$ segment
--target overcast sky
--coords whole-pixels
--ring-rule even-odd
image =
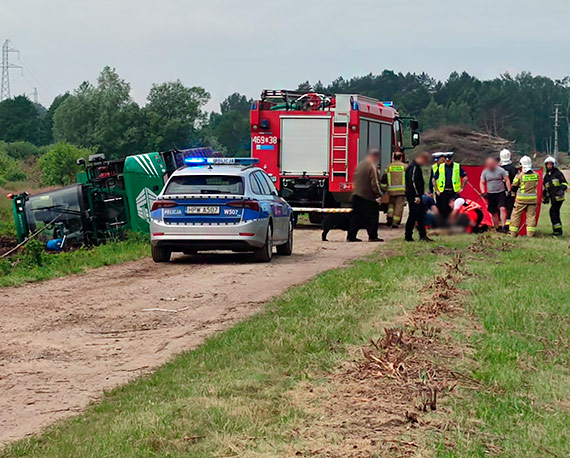
[[[12,93],[31,93],[37,85],[41,104],[49,104],[54,95],[75,89],[83,80],[94,81],[103,66],[112,66],[131,84],[133,98],[143,105],[151,84],[180,78],[186,85],[202,85],[212,94],[208,109],[217,109],[221,100],[234,90],[256,98],[263,88],[294,88],[303,80],[329,82],[341,75],[345,77],[380,72],[384,69],[406,72],[425,72],[440,79],[446,79],[450,72],[465,70],[481,78],[492,78],[506,71],[513,73],[525,70],[555,78],[570,75],[570,0],[390,0],[82,0],[0,0],[0,40],[10,39],[22,56],[11,55],[12,62],[24,66],[23,78],[19,70],[11,70]]]

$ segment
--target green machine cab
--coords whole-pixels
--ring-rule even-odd
[[[192,149],[150,153],[129,156],[122,160],[108,161],[102,153],[90,156],[86,162],[83,158],[77,163],[85,168],[78,175],[76,184],[34,195],[23,193],[12,197],[13,201],[13,211],[18,240],[22,242],[33,234],[53,249],[60,249],[65,245],[76,245],[81,244],[96,245],[110,239],[121,239],[127,231],[149,233],[150,213],[153,202],[162,189],[169,175],[178,168],[184,166],[184,158],[192,156],[209,157],[221,155],[208,148]]]

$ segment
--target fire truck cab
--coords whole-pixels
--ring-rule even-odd
[[[348,94],[331,95],[280,90],[263,90],[261,99],[253,103],[250,120],[252,140],[252,157],[259,158],[259,164],[270,176],[285,199],[299,212],[320,212],[348,205],[353,187],[353,177],[356,167],[370,149],[378,149],[382,152],[379,166],[382,170],[390,163],[393,152],[405,150],[402,137],[403,125],[402,120],[391,102],[384,102],[360,95]],[[411,119],[412,143],[415,147],[419,142],[418,122]]]

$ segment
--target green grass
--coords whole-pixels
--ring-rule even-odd
[[[150,256],[150,244],[147,236],[132,233],[126,241],[109,243],[91,248],[81,248],[73,251],[50,254],[45,252],[41,243],[32,241],[26,247],[24,253],[13,257],[0,260],[0,287],[17,286],[30,282],[35,282],[82,272],[88,269],[126,262]]]
[[[477,276],[466,282],[466,288],[471,292],[469,305],[484,327],[484,332],[470,338],[476,349],[473,376],[484,383],[480,390],[467,393],[464,398],[453,405],[453,420],[455,427],[442,440],[457,444],[453,449],[440,446],[439,456],[487,456],[488,445],[495,446],[500,456],[570,456],[569,425],[570,421],[570,282],[567,275],[570,270],[570,254],[567,241],[544,239],[518,240],[516,249],[470,263],[470,270]]]
[[[208,340],[201,348],[181,355],[152,374],[105,394],[102,401],[93,405],[83,414],[59,423],[42,434],[8,446],[1,455],[46,457],[93,456],[149,457],[154,456],[277,456],[293,444],[304,445],[311,439],[295,436],[299,427],[311,421],[311,416],[291,400],[290,394],[300,381],[320,382],[347,359],[349,346],[365,344],[378,330],[418,302],[418,286],[433,277],[446,257],[433,255],[431,246],[395,241],[386,247],[392,257],[375,256],[343,269],[329,271],[271,301],[265,311]],[[482,382],[478,390],[460,389],[460,396],[443,398],[450,426],[445,433],[428,429],[419,430],[430,454],[448,457],[499,456],[569,456],[568,427],[570,420],[570,374],[569,370],[570,306],[570,253],[567,241],[544,236],[533,240],[517,239],[513,251],[491,250],[488,255],[468,255],[468,268],[473,274],[461,284],[470,291],[465,304],[468,314],[457,319],[455,337],[460,345],[468,341],[474,349],[469,363],[457,368]],[[446,238],[439,245],[465,250],[475,237]],[[465,326],[470,319],[484,328],[481,332]],[[547,218],[542,217],[542,233],[549,233]]]

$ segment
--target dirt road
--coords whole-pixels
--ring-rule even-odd
[[[154,264],[150,259],[93,270],[87,273],[21,287],[0,290],[0,332],[2,336],[0,353],[0,444],[37,432],[56,420],[79,412],[91,401],[98,399],[103,391],[124,383],[160,365],[182,351],[196,347],[207,337],[256,312],[264,302],[291,286],[302,282],[322,271],[340,266],[347,261],[371,253],[378,245],[371,243],[345,244],[345,232],[331,231],[328,243],[320,242],[320,230],[302,229],[296,231],[294,256],[277,257],[269,264],[253,264],[248,254],[215,254],[190,257],[179,256],[170,264]],[[382,236],[389,238],[400,234],[392,232]]]

